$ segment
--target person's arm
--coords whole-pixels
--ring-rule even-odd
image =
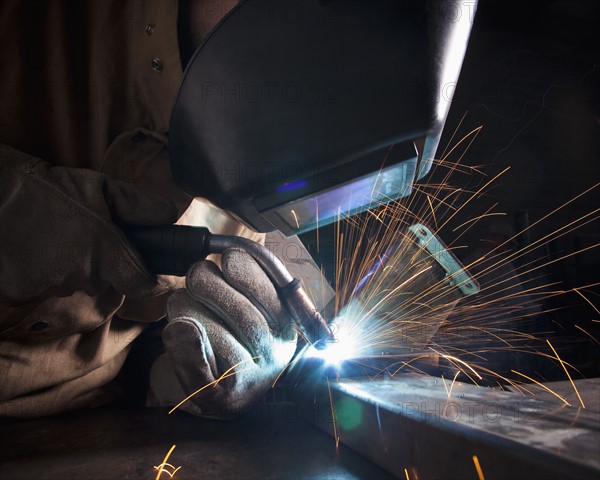
[[[146,193],[131,185],[113,180],[107,176],[91,170],[56,166],[6,146],[0,144],[0,261],[0,303],[12,306],[55,296],[67,296],[77,291],[84,291],[89,295],[95,295],[111,288],[124,295],[138,298],[163,293],[169,288],[161,279],[148,272],[143,261],[119,228],[118,224],[158,224],[171,223],[176,220],[176,210],[170,201]]]

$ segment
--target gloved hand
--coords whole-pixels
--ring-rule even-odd
[[[167,308],[169,322],[163,333],[163,341],[172,367],[186,395],[190,394],[228,372],[234,374],[205,389],[190,399],[193,413],[205,416],[221,418],[244,409],[266,392],[291,359],[296,348],[297,333],[285,306],[279,300],[276,289],[260,266],[244,250],[231,248],[224,253],[221,260],[222,271],[211,261],[198,262],[188,271],[185,290],[178,290],[171,296]]]
[[[111,287],[123,295],[137,298],[166,292],[167,285],[145,269],[142,259],[115,223],[142,224],[156,224],[171,223],[176,220],[176,210],[171,202],[145,193],[131,185],[114,180],[96,171],[54,166],[13,149],[0,145],[0,303],[12,306],[51,296],[67,296],[82,289],[89,295],[95,295]]]

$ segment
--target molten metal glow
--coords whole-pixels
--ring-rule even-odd
[[[335,334],[336,342],[330,343],[323,349],[316,349],[313,345],[308,349],[305,355],[310,358],[318,358],[323,360],[327,365],[340,366],[345,361],[357,357],[360,349],[358,341],[361,337],[351,330],[343,325],[343,319],[340,319],[339,328],[335,328]],[[336,326],[339,324],[334,322]]]

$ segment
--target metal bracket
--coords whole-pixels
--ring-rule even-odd
[[[462,293],[466,296],[475,294],[479,292],[479,286],[475,281],[461,266],[459,262],[456,258],[427,227],[422,224],[418,223],[407,228],[414,236],[418,245],[425,249],[430,253],[445,272],[451,284],[457,286]]]

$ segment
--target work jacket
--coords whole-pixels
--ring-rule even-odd
[[[56,0],[46,1],[5,0],[0,6],[0,143],[16,149],[23,155],[36,157],[56,165],[91,169],[173,199],[182,215],[180,223],[206,225],[220,233],[252,235],[245,228],[198,200],[193,201],[177,188],[171,178],[166,148],[170,114],[182,75],[177,32],[177,0]],[[93,296],[80,291],[66,297],[57,297],[13,307],[0,304],[0,416],[40,416],[85,406],[101,404],[112,398],[111,382],[120,370],[133,343],[147,324],[164,317],[166,296],[133,300],[124,297],[112,289]],[[41,217],[38,234],[42,236],[46,227]],[[173,288],[182,284],[173,279]],[[11,228],[2,221],[0,228]]]

